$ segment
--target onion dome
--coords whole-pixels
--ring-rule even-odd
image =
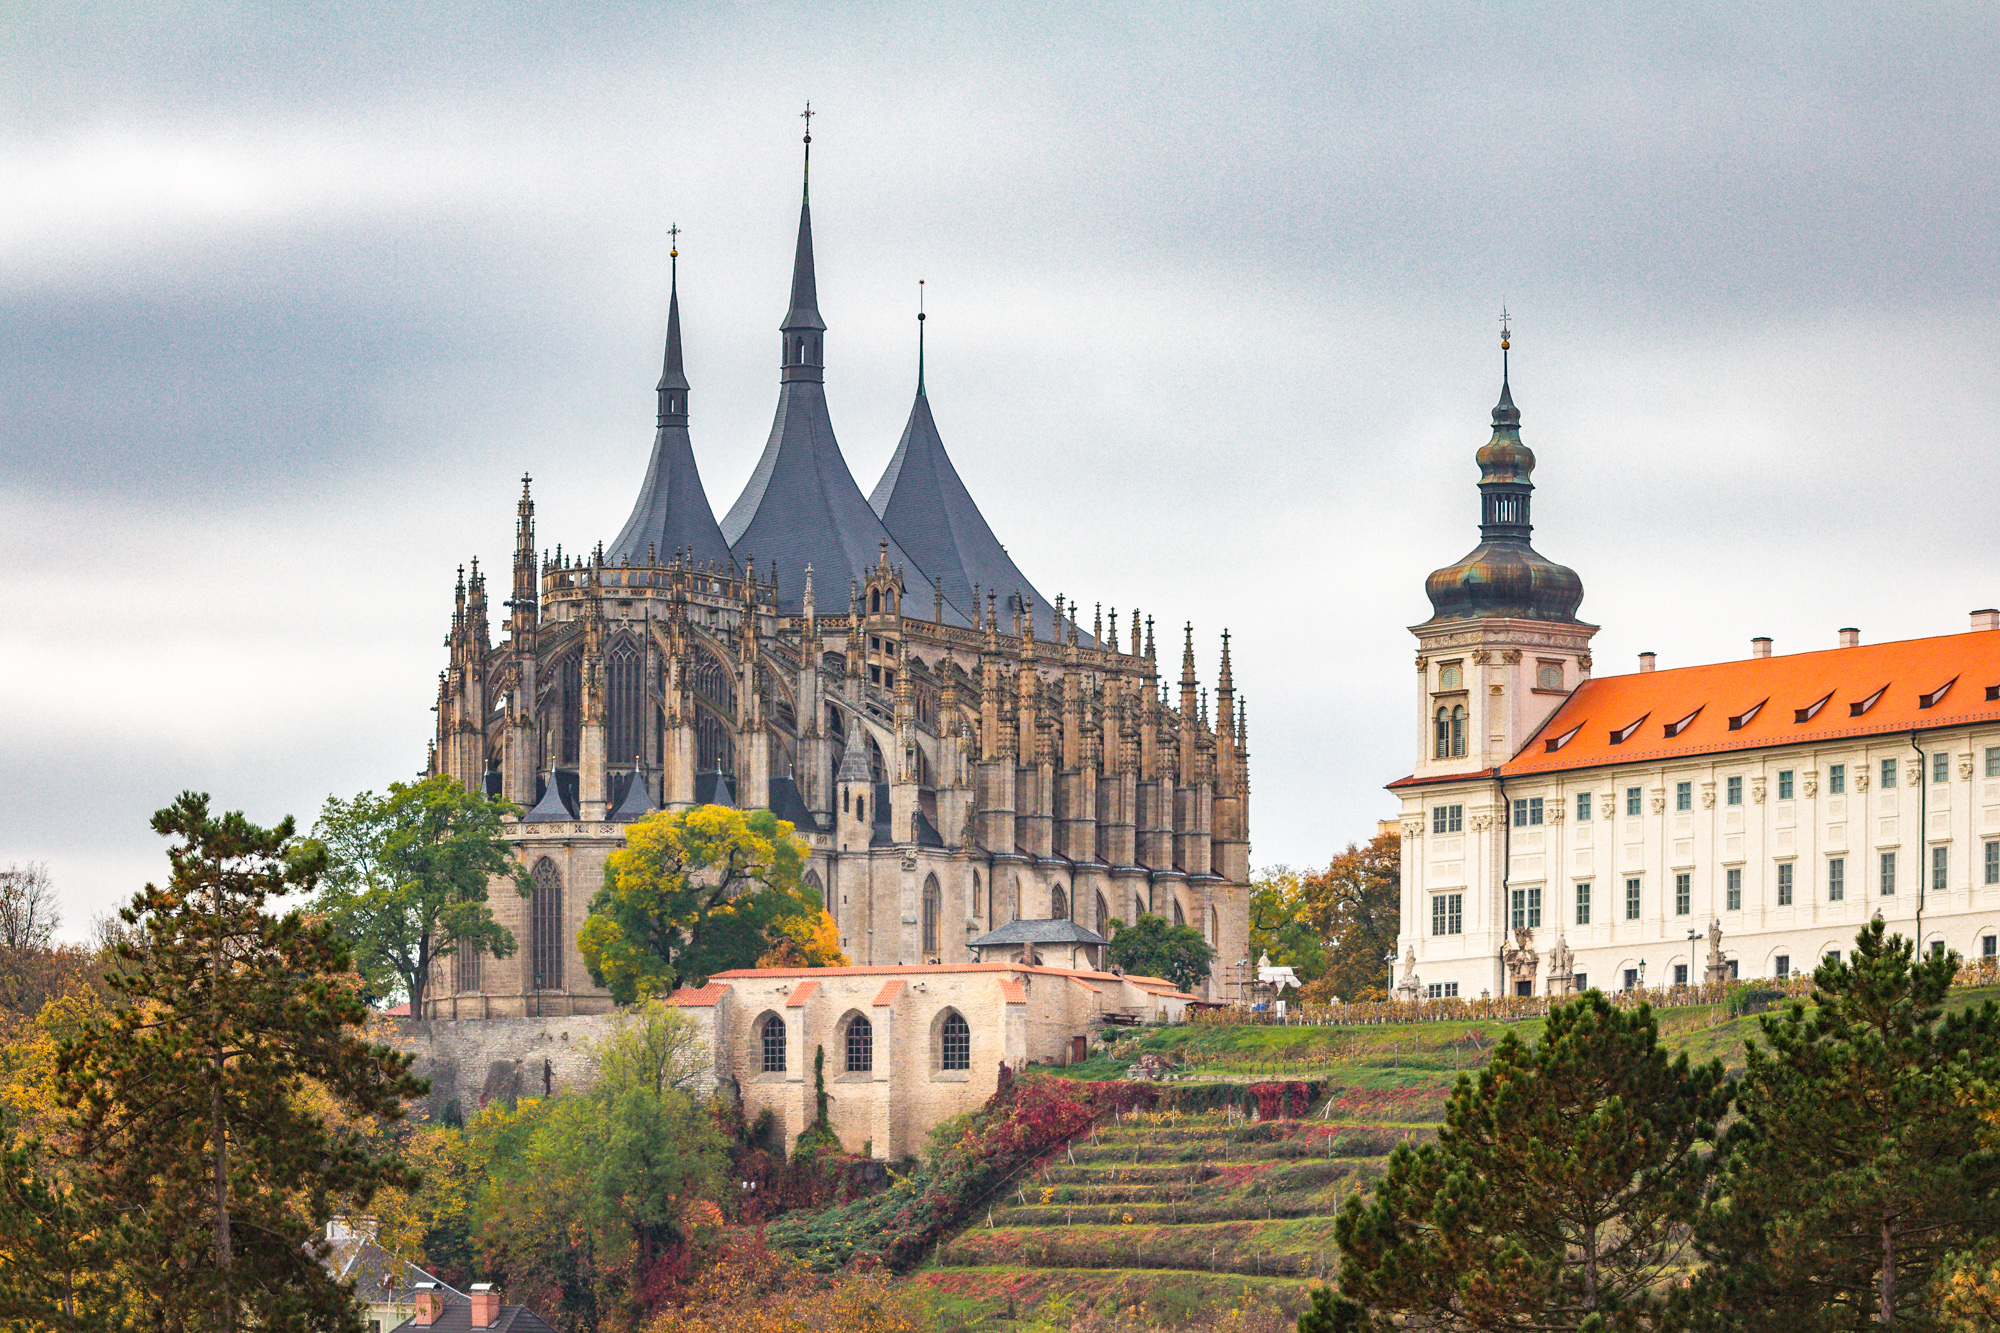
[[[1482,515],[1480,544],[1455,564],[1431,573],[1425,587],[1436,619],[1506,618],[1574,623],[1584,590],[1576,572],[1543,558],[1530,544],[1530,505],[1535,454],[1520,440],[1518,411],[1504,369],[1501,396],[1492,413],[1493,436],[1476,456],[1481,472]]]

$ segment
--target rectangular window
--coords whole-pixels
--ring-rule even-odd
[[[1726,803],[1731,806],[1740,806],[1743,802],[1743,780],[1741,776],[1730,776],[1726,782]]]
[[[1463,893],[1434,895],[1432,901],[1433,935],[1458,935],[1463,933]]]
[[[1578,972],[1574,974],[1574,990],[1580,994],[1589,989],[1587,973]]]
[[[1829,950],[1825,956],[1825,961],[1838,965],[1841,961],[1842,955],[1840,950]]]
[[[1674,986],[1684,986],[1688,984],[1688,964],[1682,963],[1674,965]]]
[[[1794,798],[1794,772],[1790,770],[1782,770],[1777,774],[1778,800],[1790,800]]]
[[[1683,781],[1676,784],[1675,807],[1676,811],[1689,811],[1692,807],[1692,783]]]
[[[1637,878],[1627,878],[1625,888],[1625,920],[1640,920],[1641,908],[1641,880]]]
[[[1575,893],[1576,899],[1575,924],[1580,926],[1589,925],[1591,920],[1591,884],[1586,882],[1576,884]]]
[[[1931,849],[1931,891],[1936,892],[1944,891],[1948,886],[1949,846],[1935,846]]]
[[[1829,902],[1844,901],[1844,857],[1829,858],[1827,881]]]
[[[1635,786],[1626,788],[1625,799],[1625,812],[1628,817],[1635,817],[1640,815],[1642,811],[1642,788]]]
[[[1463,828],[1463,816],[1464,808],[1461,803],[1436,807],[1433,811],[1432,832],[1436,834],[1460,833]]]
[[[1790,862],[1782,862],[1777,865],[1777,900],[1779,906],[1789,906],[1793,905],[1794,881],[1794,864]]]
[[[1675,874],[1675,915],[1680,916],[1689,915],[1691,910],[1691,873],[1681,872]]]
[[[2000,777],[2000,747],[1988,747],[1985,751],[1985,777]]]
[[[1896,851],[1885,851],[1880,854],[1880,872],[1879,876],[1880,892],[1881,896],[1893,896],[1896,892]]]
[[[1511,923],[1513,928],[1539,929],[1541,925],[1541,906],[1542,892],[1540,887],[1512,890]]]
[[[2000,956],[2000,936],[1990,934],[1983,937],[1982,942],[1982,957],[1990,960]]]
[[[1777,979],[1784,980],[1790,976],[1790,959],[1788,955],[1779,954],[1774,959],[1774,974]]]
[[[1528,888],[1528,919],[1527,923],[1530,929],[1540,929],[1542,922],[1542,890],[1538,887]]]
[[[1988,885],[2000,885],[2000,841],[1987,841],[1984,845],[1984,883]]]
[[[1580,822],[1588,822],[1592,816],[1592,794],[1587,792],[1577,793],[1576,800],[1576,819]]]
[[[1429,999],[1457,998],[1459,994],[1459,983],[1453,982],[1428,984],[1427,995]]]
[[[1834,764],[1829,766],[1828,775],[1828,788],[1829,794],[1839,795],[1845,793],[1846,768],[1844,764]]]
[[[1639,985],[1639,974],[1637,970],[1628,968],[1624,972],[1624,989],[1628,991],[1637,989]]]
[[[1513,822],[1515,827],[1541,826],[1544,822],[1544,798],[1518,798],[1514,801]]]
[[[1726,911],[1740,911],[1742,896],[1742,867],[1731,867],[1726,870]]]
[[[1949,753],[1933,753],[1931,781],[1934,784],[1947,784],[1950,779]]]
[[[1897,784],[1897,774],[1898,760],[1891,758],[1880,760],[1879,770],[1880,774],[1879,783],[1880,787],[1884,789],[1894,788]]]

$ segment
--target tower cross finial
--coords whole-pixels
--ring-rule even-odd
[[[1511,318],[1503,303],[1503,309],[1500,318],[1502,347],[1503,351],[1508,349],[1511,335],[1510,326]]]
[[[670,241],[670,258],[677,259],[677,238],[680,231],[677,224],[672,224],[669,229]]]
[[[804,141],[809,145],[811,141],[810,132],[810,123],[814,114],[808,100],[802,113],[802,118],[805,122],[805,136]]]

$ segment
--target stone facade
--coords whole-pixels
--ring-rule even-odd
[[[1137,1021],[1177,1021],[1193,998],[1163,981],[1097,972],[1000,964],[744,970],[720,974],[704,988],[677,991],[669,1000],[697,1023],[713,1056],[715,1081],[735,1088],[750,1118],[769,1110],[788,1144],[816,1117],[815,1057],[822,1051],[830,1123],[846,1150],[891,1160],[918,1153],[935,1124],[985,1103],[997,1090],[1002,1065],[1017,1071],[1028,1063],[1064,1063],[1112,1013]]]

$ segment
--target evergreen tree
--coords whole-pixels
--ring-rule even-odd
[[[1686,1238],[1711,1162],[1702,1150],[1730,1099],[1720,1063],[1691,1068],[1684,1053],[1670,1064],[1649,1007],[1621,1011],[1594,991],[1551,1012],[1542,1039],[1526,1047],[1510,1032],[1478,1078],[1460,1077],[1436,1143],[1397,1148],[1370,1204],[1353,1194],[1335,1225],[1342,1256],[1340,1291],[1378,1314],[1408,1313],[1441,1330],[1612,1328],[1656,1327],[1660,1284],[1687,1255]],[[1329,1330],[1351,1326],[1356,1313],[1330,1300],[1316,1315]]]
[[[508,878],[523,897],[532,892],[532,881],[500,835],[502,816],[521,813],[516,806],[471,790],[449,775],[437,775],[413,784],[392,783],[386,796],[364,791],[351,800],[329,797],[312,832],[329,854],[317,903],[353,950],[371,1001],[379,1002],[400,992],[410,1000],[412,1016],[421,1016],[433,966],[466,948],[497,958],[509,957],[516,945],[510,931],[496,921],[487,905],[489,881]]]
[[[329,925],[294,910],[277,919],[263,911],[268,898],[312,889],[324,861],[319,847],[294,841],[292,820],[261,829],[237,813],[211,817],[206,796],[186,792],[151,821],[157,833],[180,840],[168,850],[173,874],[166,889],[148,885],[120,915],[142,935],[118,949],[129,968],[109,980],[127,1004],[62,1044],[57,1085],[73,1116],[73,1161],[100,1206],[121,1219],[112,1237],[114,1267],[97,1299],[113,1303],[115,1282],[135,1287],[154,1326],[167,1330],[360,1329],[350,1291],[320,1263],[325,1223],[337,1210],[364,1206],[381,1183],[414,1184],[399,1165],[371,1154],[360,1137],[313,1114],[301,1094],[310,1082],[350,1115],[394,1120],[425,1086],[407,1073],[410,1058],[357,1036],[368,1011],[354,991],[349,954]]]
[[[2000,1084],[2000,1006],[1992,1002],[1941,1019],[1941,1008],[1959,962],[1953,953],[1914,959],[1911,944],[1876,920],[1860,932],[1849,961],[1821,963],[1811,999],[1760,1021],[1769,1049],[1753,1042],[1737,1099],[1738,1119],[1724,1140],[1725,1163],[1702,1219],[1698,1240],[1712,1265],[1690,1294],[1691,1319],[1711,1325],[1749,1330],[1856,1329],[1877,1324],[1916,1329],[1936,1328],[1934,1280],[1950,1255],[2000,1231],[2000,1152],[1982,1144],[1982,1101],[1963,1095],[1968,1083]]]

